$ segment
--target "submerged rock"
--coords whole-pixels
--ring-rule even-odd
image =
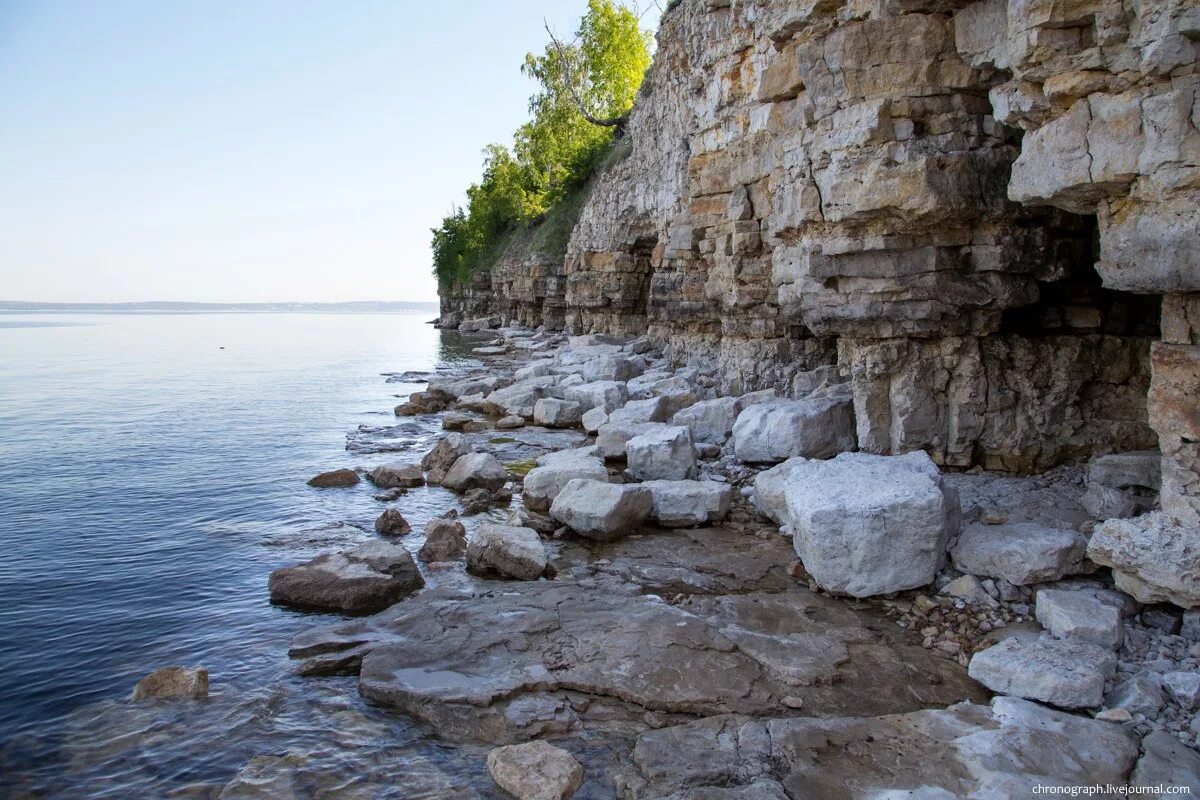
[[[356,485],[361,481],[358,474],[354,469],[344,468],[318,474],[308,481],[307,485],[317,488],[343,488]]]
[[[130,699],[134,702],[152,698],[180,698],[201,699],[208,696],[209,684],[209,671],[202,667],[187,668],[179,666],[173,666],[156,670],[140,680],[135,686]]]
[[[630,533],[649,517],[653,506],[652,492],[643,486],[614,484],[605,481],[574,478],[560,491],[550,507],[550,515],[578,535],[597,540],[611,540]]]
[[[491,751],[487,757],[488,771],[499,786],[518,800],[567,800],[579,789],[583,779],[583,769],[579,762],[567,751],[540,740],[502,747]]]
[[[484,523],[474,533],[468,543],[466,553],[466,565],[468,570],[480,574],[498,574],[520,580],[535,580],[543,574],[547,564],[544,546],[536,531],[530,528],[508,526]]]
[[[956,498],[946,493],[938,469],[924,452],[918,451],[901,456],[883,456],[847,452],[827,461],[811,460],[793,465],[787,475],[784,493],[796,552],[816,582],[826,590],[862,597],[911,589],[930,583],[943,564],[947,541],[958,515]]]
[[[328,609],[354,613],[378,610],[399,601],[421,588],[424,582],[411,556],[402,545],[383,542],[374,542],[343,552],[322,555],[305,564],[276,570],[270,575],[269,586],[272,601],[302,607]]]

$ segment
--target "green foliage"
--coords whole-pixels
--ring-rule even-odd
[[[530,120],[516,131],[512,150],[494,143],[485,149],[483,177],[467,190],[467,208],[455,208],[432,233],[433,269],[441,285],[461,284],[496,259],[513,233],[536,221],[547,227],[534,243],[544,252],[565,252],[566,240],[586,198],[585,185],[611,149],[614,127],[590,123],[586,117],[608,121],[629,113],[650,61],[651,35],[641,29],[636,12],[611,0],[591,0],[572,44],[550,43],[541,55],[527,54],[522,71],[541,85],[529,101]]]

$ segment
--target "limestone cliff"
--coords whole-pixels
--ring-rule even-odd
[[[1200,421],[1195,400],[1200,374],[1200,282],[1196,237],[1200,200],[1200,146],[1194,40],[1200,33],[1200,7],[1188,0],[685,0],[663,16],[656,57],[628,126],[629,155],[599,177],[574,231],[564,264],[549,263],[517,247],[448,310],[584,332],[644,333],[670,343],[676,360],[719,365],[725,389],[736,392],[767,387],[788,391],[796,374],[833,363],[853,385],[860,449],[885,454],[925,448],[941,464],[1030,471],[1081,455],[1163,445],[1165,509],[1195,514],[1200,504]]]

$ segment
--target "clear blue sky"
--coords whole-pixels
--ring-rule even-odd
[[[544,48],[543,16],[561,33],[574,31],[586,0],[446,0],[439,2],[364,0],[0,0],[0,299],[46,301],[257,301],[432,300],[436,294],[429,272],[428,233],[480,171],[480,148],[492,141],[508,142],[525,113],[532,86],[518,71],[525,52]]]

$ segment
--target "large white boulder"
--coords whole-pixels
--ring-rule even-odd
[[[1058,580],[1081,570],[1087,542],[1077,531],[1054,528],[1026,522],[995,525],[975,523],[966,526],[951,552],[951,559],[958,570],[973,575],[1004,579],[1013,584],[1021,585]]]
[[[536,531],[530,528],[482,523],[468,541],[466,553],[466,566],[468,570],[481,574],[495,573],[520,580],[536,580],[545,570],[547,561],[544,546]]]
[[[1012,636],[972,657],[967,671],[971,677],[994,692],[1047,703],[1065,708],[1092,708],[1100,705],[1103,700],[1105,682],[1115,674],[1117,661],[1111,650],[1076,639],[1057,639],[1043,635],[1039,638]]]
[[[1122,636],[1122,626],[1120,610],[1091,594],[1081,591],[1043,589],[1037,593],[1035,617],[1049,633],[1058,638],[1072,638],[1113,649],[1120,647]]]
[[[577,478],[568,482],[551,505],[550,515],[577,534],[594,540],[612,540],[630,533],[648,518],[653,508],[653,497],[650,490],[639,484],[614,484],[603,481]]]
[[[694,441],[698,442],[722,445],[732,432],[734,424],[742,407],[738,398],[728,397],[720,397],[713,399],[700,401],[677,412],[671,419],[672,425],[683,425],[691,430]]]
[[[840,386],[829,391],[796,401],[781,400],[750,405],[739,414],[732,430],[736,457],[745,462],[780,462],[792,457],[825,458],[855,449],[856,437],[852,394]]]
[[[511,415],[532,418],[536,401],[546,395],[549,388],[557,382],[556,376],[544,376],[524,380],[506,387],[495,390],[486,396],[484,405],[489,413],[500,415]]]
[[[507,471],[490,453],[470,453],[458,458],[442,481],[443,487],[462,494],[474,488],[483,488],[491,492],[496,492],[506,484],[509,478]]]
[[[640,434],[630,439],[625,446],[629,473],[638,480],[683,480],[693,477],[696,471],[696,455],[689,428],[680,426],[664,426]]]
[[[812,460],[793,466],[785,491],[788,518],[797,555],[818,584],[829,591],[863,597],[916,588],[930,583],[943,563],[948,538],[959,517],[957,497],[945,489],[937,467],[923,451],[897,456],[884,456],[861,453],[844,453],[828,461]]]
[[[608,472],[602,460],[596,457],[578,456],[579,457],[556,459],[551,463],[531,469],[523,480],[523,502],[530,510],[542,512],[546,511],[561,491],[574,478],[584,478],[601,481],[608,481]]]
[[[596,443],[604,458],[611,460],[625,457],[628,440],[645,433],[670,427],[664,423],[645,423],[607,422],[598,428]]]
[[[596,381],[563,389],[564,399],[579,403],[582,408],[589,409],[602,406],[608,413],[622,406],[628,400],[628,396],[625,383],[616,381]]]
[[[1161,511],[1130,519],[1111,519],[1096,526],[1088,546],[1088,556],[1094,562],[1111,567],[1116,587],[1143,603],[1170,602],[1185,608],[1200,607],[1200,570],[1196,569],[1197,555],[1200,551],[1200,526],[1180,524]]]
[[[808,459],[801,457],[794,457],[759,473],[754,479],[753,484],[755,505],[760,512],[779,525],[789,525],[786,498],[786,490],[792,479],[793,470],[806,463]]]
[[[583,414],[583,406],[577,402],[553,398],[540,398],[535,403],[533,409],[533,420],[535,424],[547,427],[566,428],[575,426],[579,424]]]
[[[652,492],[652,504],[651,518],[668,527],[684,527],[719,522],[728,514],[732,496],[732,489],[729,485],[712,481],[682,480],[650,480],[641,484]]]

